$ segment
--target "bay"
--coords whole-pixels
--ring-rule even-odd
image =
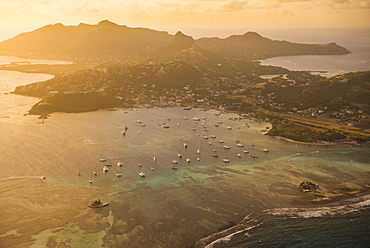
[[[9,106],[2,106],[3,116],[0,122],[0,166],[1,170],[0,187],[0,219],[0,244],[5,247],[55,247],[59,246],[82,247],[190,247],[198,240],[240,221],[249,215],[247,224],[254,232],[241,232],[242,236],[235,235],[236,239],[227,239],[219,245],[237,244],[230,247],[247,247],[261,242],[265,245],[284,244],[288,239],[277,240],[285,230],[285,219],[271,215],[265,211],[271,209],[302,207],[313,207],[302,203],[307,196],[295,188],[303,181],[312,181],[319,184],[323,192],[349,188],[349,194],[356,195],[356,190],[366,191],[370,173],[369,144],[362,147],[299,144],[267,136],[262,131],[270,124],[247,119],[238,119],[236,113],[225,113],[215,116],[216,110],[203,111],[199,109],[184,110],[179,108],[118,110],[73,114],[55,113],[42,124],[36,116],[25,116],[28,97],[19,96],[15,101],[4,100]],[[6,93],[17,85],[45,78],[32,78],[34,74],[19,74],[20,76],[7,76],[7,83],[2,90]],[[100,209],[89,209],[86,204],[95,199],[110,202],[110,206]],[[174,159],[179,161],[177,170],[171,169]],[[102,169],[105,164],[110,164],[108,173],[103,173]],[[210,156],[215,148],[218,152],[219,158]],[[362,224],[351,227],[360,231]],[[230,163],[223,163],[222,158],[230,159]],[[275,236],[266,235],[279,229]],[[138,177],[142,170],[147,177]],[[22,111],[13,110],[21,104]],[[193,121],[194,116],[199,117],[200,121]],[[252,158],[249,154],[254,154],[259,158]],[[291,228],[293,234],[299,229]],[[123,177],[115,176],[120,171]],[[170,128],[163,128],[164,122]],[[116,165],[122,161],[122,168]],[[267,147],[270,152],[262,152]],[[107,162],[99,162],[104,157]],[[180,152],[183,159],[177,157]],[[283,228],[276,229],[275,224]],[[224,145],[231,147],[224,150]]]

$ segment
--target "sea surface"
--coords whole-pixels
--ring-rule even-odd
[[[355,29],[344,28],[340,29],[322,29],[300,30],[285,30],[282,32],[270,30],[265,30],[265,32],[269,38],[280,40],[285,40],[293,42],[312,44],[324,44],[334,42],[344,47],[352,53],[338,56],[326,55],[320,55],[290,56],[286,56],[271,58],[265,60],[261,60],[261,65],[269,65],[280,66],[292,70],[303,70],[317,72],[322,76],[329,77],[350,72],[366,71],[370,69],[370,29],[366,28],[357,28]],[[320,72],[325,71],[324,74]]]
[[[337,145],[305,145],[263,135],[269,124],[249,119],[238,119],[235,113],[218,113],[214,110],[204,111],[200,109],[185,110],[181,108],[116,110],[73,114],[55,113],[42,122],[37,116],[26,115],[29,108],[39,99],[9,94],[15,86],[50,79],[50,75],[0,71],[0,165],[1,169],[0,180],[0,247],[193,247],[308,247],[367,247],[370,242],[368,231],[370,216],[369,206],[370,162],[369,143],[359,147],[347,144]],[[336,201],[315,198],[313,194],[300,192],[296,187],[303,181],[310,181],[320,185],[320,192],[330,197],[337,196]],[[87,204],[96,198],[111,204],[101,209],[89,209]],[[172,169],[173,160],[178,160],[177,169]],[[212,157],[213,150],[217,150],[219,157]],[[108,166],[109,172],[103,173],[103,166]],[[139,172],[144,172],[146,177],[139,177]],[[122,173],[121,177],[115,176],[118,172]],[[229,158],[228,164],[222,161]],[[251,154],[258,156],[252,159]]]

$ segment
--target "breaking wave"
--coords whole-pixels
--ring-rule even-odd
[[[236,225],[229,228],[213,234],[197,241],[194,247],[197,248],[213,248],[215,244],[226,243],[231,240],[233,236],[241,233],[245,233],[261,225],[264,222],[258,221],[256,218],[250,219],[250,215],[247,215],[241,222]]]
[[[362,210],[369,209],[370,205],[370,195],[367,195],[344,201],[342,205],[329,206],[313,208],[280,208],[268,209],[263,212],[276,216],[304,217],[302,218],[322,217],[343,215],[354,212],[358,212]]]

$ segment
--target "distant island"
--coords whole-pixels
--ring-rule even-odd
[[[60,23],[45,26],[30,32],[20,34],[10,39],[0,42],[0,54],[24,57],[58,59],[73,61],[96,62],[118,62],[122,63],[129,62],[140,62],[144,60],[156,50],[168,45],[173,41],[174,36],[162,31],[158,31],[146,28],[131,28],[124,25],[118,25],[107,20],[103,20],[96,25],[91,25],[82,23],[77,26],[66,26]],[[334,43],[322,44],[301,44],[268,39],[254,32],[248,32],[243,35],[233,35],[225,39],[215,38],[203,38],[195,40],[195,44],[201,48],[227,58],[256,60],[279,56],[296,55],[340,55],[349,53],[348,50]]]
[[[267,134],[274,136],[279,136],[298,141],[316,143],[353,140],[358,141],[366,141],[370,140],[369,121],[370,106],[369,97],[370,71],[345,74],[331,78],[326,78],[306,72],[290,71],[284,68],[272,66],[262,66],[256,59],[285,55],[320,54],[342,55],[350,52],[336,43],[322,44],[298,44],[285,41],[274,41],[252,32],[223,39],[215,38],[204,38],[195,40],[179,31],[174,35],[154,30],[121,26],[105,20],[96,25],[65,26],[61,24],[49,25],[28,33],[21,34],[0,44],[0,54],[38,57],[79,61],[77,64],[61,66],[13,65],[0,66],[1,70],[16,70],[32,72],[48,72],[54,74],[55,78],[45,81],[17,87],[13,93],[41,98],[40,102],[33,106],[29,113],[40,115],[44,118],[49,114],[55,112],[83,112],[114,108],[161,107],[195,107],[207,109],[213,108],[222,111],[234,111],[245,117],[254,118],[271,122],[274,127]],[[262,75],[277,75],[266,80]]]

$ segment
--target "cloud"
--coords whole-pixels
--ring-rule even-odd
[[[336,9],[351,9],[366,8],[370,8],[370,0],[325,0],[324,2],[328,7]]]
[[[246,8],[248,4],[247,1],[239,0],[231,0],[221,5],[221,9],[227,11],[238,11],[242,10]]]

